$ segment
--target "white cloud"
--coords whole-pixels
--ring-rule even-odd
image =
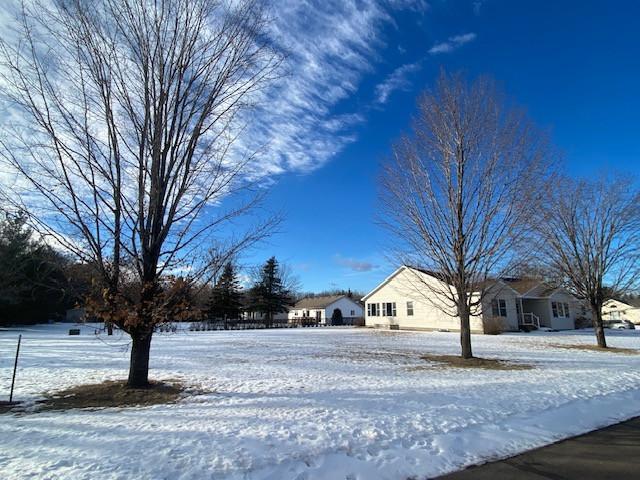
[[[395,25],[393,15],[398,10],[411,10],[423,14],[429,7],[425,0],[280,0],[272,3],[272,34],[277,47],[287,52],[286,77],[264,93],[258,106],[245,118],[246,128],[237,147],[240,155],[258,151],[255,175],[267,177],[291,171],[309,172],[322,166],[356,138],[355,127],[365,120],[359,111],[348,110],[347,102],[357,91],[364,76],[374,73],[376,64],[381,60],[380,51],[386,47],[382,32],[387,25]],[[0,12],[0,27],[6,27],[10,20],[6,12]],[[396,85],[401,79],[395,78]]]
[[[464,45],[476,39],[476,33],[467,33],[465,34],[449,37],[447,41],[439,43],[433,46],[428,52],[433,55],[436,54],[447,53],[451,52]]]
[[[422,0],[290,0],[274,2],[274,34],[279,46],[288,52],[288,67],[290,74],[283,83],[269,92],[261,108],[256,113],[254,125],[249,136],[252,146],[265,145],[260,168],[271,173],[283,173],[288,171],[309,172],[322,166],[356,138],[354,127],[366,120],[358,111],[344,111],[345,102],[357,92],[363,77],[374,72],[376,63],[380,61],[379,51],[385,47],[382,31],[385,26],[394,24],[393,12],[398,9],[408,9],[420,12],[427,10],[428,4]]]
[[[261,163],[273,173],[288,171],[309,171],[321,166],[355,138],[348,128],[361,119],[353,112],[338,116],[333,114],[334,106],[354,93],[363,74],[371,70],[380,23],[385,21],[387,14],[377,3],[368,3],[359,8],[353,2],[318,2],[294,1],[276,3],[274,34],[283,49],[287,51],[289,76],[277,87],[268,92],[249,136],[254,145],[266,145]]]
[[[399,67],[386,77],[386,79],[375,87],[376,101],[379,103],[386,103],[391,93],[396,90],[409,88],[411,84],[407,76],[421,68],[421,61],[403,65]]]
[[[393,92],[397,90],[406,90],[410,88],[411,83],[409,75],[421,69],[426,57],[412,63],[405,64],[397,68],[375,87],[376,102],[380,104],[386,103]],[[448,53],[476,39],[476,33],[467,33],[465,34],[449,37],[447,41],[436,44],[427,52],[431,55],[444,53]]]

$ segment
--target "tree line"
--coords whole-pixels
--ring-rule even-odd
[[[81,268],[66,256],[46,244],[42,239],[38,239],[32,230],[27,226],[27,217],[23,212],[12,215],[5,213],[0,222],[0,326],[16,323],[27,324],[62,318],[68,308],[72,308],[88,288],[87,272]]]
[[[31,324],[64,319],[67,310],[76,307],[87,308],[88,319],[102,320],[100,308],[104,308],[104,303],[95,299],[103,293],[96,285],[93,266],[80,263],[49,245],[28,226],[26,213],[11,214],[6,212],[0,222],[0,325]],[[240,318],[243,312],[255,312],[262,315],[266,323],[272,322],[274,316],[287,310],[295,302],[297,282],[275,258],[271,257],[262,266],[250,269],[252,282],[247,288],[243,288],[239,279],[240,270],[234,262],[230,261],[225,264],[218,278],[207,284],[192,284],[179,277],[166,277],[163,282],[164,298],[167,303],[163,309],[168,313],[165,321],[196,320],[234,320]]]

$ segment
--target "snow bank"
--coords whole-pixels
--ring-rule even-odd
[[[382,332],[360,329],[296,329],[259,331],[197,332],[157,335],[152,344],[152,378],[180,378],[211,393],[187,398],[178,404],[129,409],[78,410],[2,416],[0,424],[0,470],[2,478],[100,479],[109,478],[274,480],[291,479],[405,479],[410,476],[431,477],[475,463],[506,456],[632,417],[640,414],[640,356],[561,349],[550,345],[562,343],[594,343],[592,331],[472,337],[476,355],[535,364],[534,370],[494,371],[434,367],[419,359],[421,353],[457,353],[458,335],[453,333]],[[15,396],[32,403],[45,391],[126,376],[128,355],[125,337],[96,336],[87,328],[78,338],[65,335],[69,325],[52,325],[22,329],[23,343]],[[8,389],[17,329],[0,332],[0,393]],[[611,346],[640,348],[640,331],[608,333]]]

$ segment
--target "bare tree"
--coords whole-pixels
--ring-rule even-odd
[[[611,178],[606,175],[595,181],[578,180],[562,177],[547,193],[547,200],[534,218],[538,241],[535,251],[539,253],[539,258],[572,293],[589,305],[598,346],[606,349],[606,341],[602,319],[602,305],[606,300],[630,293],[640,286],[640,193],[630,177]]]
[[[458,74],[450,75],[442,71],[434,89],[423,93],[418,102],[418,114],[414,121],[412,133],[404,136],[394,145],[392,159],[384,168],[381,181],[381,200],[384,208],[382,221],[396,236],[400,243],[394,258],[404,264],[415,265],[431,271],[438,281],[428,283],[420,274],[415,274],[415,290],[445,314],[460,318],[462,358],[471,358],[470,317],[480,310],[488,279],[493,275],[500,275],[516,261],[515,248],[526,236],[528,231],[526,219],[535,207],[542,192],[539,186],[549,172],[549,152],[545,138],[519,110],[507,106],[490,79],[480,78],[469,84]]]
[[[167,276],[178,275],[194,283],[267,233],[276,219],[261,220],[245,234],[232,221],[254,212],[261,199],[249,180],[256,170],[256,155],[236,148],[249,109],[263,87],[276,77],[282,58],[268,40],[265,10],[259,0],[96,0],[23,1],[15,32],[0,43],[0,84],[15,125],[0,141],[2,156],[19,176],[14,198],[29,208],[40,231],[88,264],[96,266],[103,290],[101,296],[110,307],[104,315],[132,337],[129,386],[147,385],[150,344],[155,325],[165,317],[159,312]],[[205,255],[205,247],[216,244],[215,255]]]

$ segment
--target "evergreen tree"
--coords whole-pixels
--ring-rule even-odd
[[[208,306],[208,315],[210,319],[217,318],[221,318],[225,320],[225,328],[228,319],[235,319],[239,317],[241,312],[241,288],[237,276],[236,270],[233,264],[229,262],[224,267],[222,274],[212,290]]]
[[[271,326],[274,315],[280,313],[288,311],[288,307],[293,304],[293,297],[292,293],[286,285],[282,277],[278,263],[275,257],[271,257],[264,265],[260,271],[260,275],[257,282],[252,288],[250,294],[250,307],[252,311],[260,312],[264,315],[267,326]]]
[[[63,314],[73,301],[69,294],[70,286],[65,274],[68,261],[41,241],[34,239],[33,231],[28,227],[26,215],[22,214],[12,215],[7,214],[0,222],[0,324],[17,323],[35,323]]]

